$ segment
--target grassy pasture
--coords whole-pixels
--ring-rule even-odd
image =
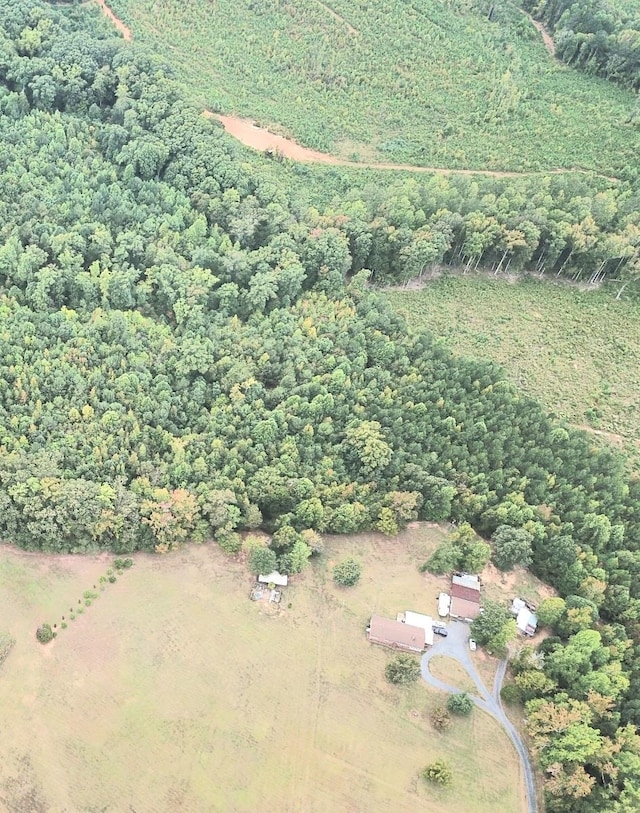
[[[400,690],[384,682],[383,669],[391,653],[368,644],[363,631],[371,611],[390,614],[409,608],[430,612],[441,584],[420,575],[416,568],[443,535],[439,529],[422,525],[391,541],[375,535],[328,541],[326,553],[284,596],[284,606],[277,617],[248,600],[250,581],[242,564],[226,560],[216,548],[191,546],[170,557],[137,556],[134,566],[49,645],[40,646],[33,635],[38,622],[53,619],[103,573],[109,561],[103,557],[43,557],[1,549],[0,554],[0,602],[4,610],[3,625],[18,641],[0,671],[4,702],[0,763],[0,799],[12,813],[57,813],[95,810],[156,812],[253,811],[262,803],[283,811],[428,811],[432,813],[518,811],[522,804],[516,759],[505,734],[481,712],[459,722],[445,735],[436,735],[428,721],[430,710],[443,699],[422,684]],[[336,588],[330,577],[332,564],[349,553],[364,562],[363,580],[353,591]],[[424,765],[441,756],[454,766],[455,782],[449,793],[432,789],[417,778]]]
[[[429,331],[444,338],[459,355],[495,360],[505,367],[511,380],[560,418],[593,431],[596,437],[620,447],[637,458],[640,447],[640,337],[638,331],[640,310],[634,301],[616,301],[605,291],[583,291],[565,286],[528,280],[513,283],[484,276],[451,276],[433,281],[421,290],[394,291],[387,294],[394,308],[406,317],[410,329]]]
[[[434,166],[521,170],[583,167],[613,175],[635,163],[640,144],[640,133],[626,122],[635,104],[634,95],[607,82],[567,68],[549,55],[537,30],[513,5],[499,5],[496,20],[489,22],[484,6],[474,0],[370,3],[365,0],[299,0],[293,4],[284,0],[192,0],[113,0],[110,4],[132,29],[134,38],[169,59],[192,99],[208,108],[250,117],[309,146],[348,158]]]

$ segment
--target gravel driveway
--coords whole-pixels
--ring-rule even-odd
[[[503,727],[518,753],[524,773],[528,813],[537,813],[536,790],[533,771],[528,752],[517,731],[504,712],[500,696],[500,691],[507,667],[507,660],[500,661],[491,692],[485,686],[475,667],[468,644],[469,636],[469,628],[466,623],[453,621],[447,625],[448,637],[444,638],[435,635],[434,644],[423,656],[421,662],[422,678],[433,687],[451,694],[458,694],[463,691],[440,680],[433,676],[428,665],[432,657],[440,655],[451,657],[460,663],[476,686],[477,694],[469,694],[478,707],[490,715]]]

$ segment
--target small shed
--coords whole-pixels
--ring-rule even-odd
[[[519,631],[526,635],[531,637],[535,634],[537,627],[537,616],[526,606],[519,610],[516,620],[516,624]]]
[[[269,574],[265,575],[258,575],[258,582],[265,584],[273,583],[274,585],[282,587],[287,586],[288,580],[288,576],[285,574],[281,574],[276,571],[274,571]]]
[[[424,629],[425,635],[425,644],[432,647],[434,641],[433,624],[433,618],[430,616],[410,611],[406,611],[403,614],[402,622],[406,624]]]
[[[374,615],[367,630],[369,642],[408,652],[421,653],[425,648],[425,630],[419,627]]]

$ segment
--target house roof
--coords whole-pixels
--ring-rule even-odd
[[[383,644],[411,649],[417,652],[422,651],[425,645],[425,629],[375,615],[371,617],[369,633],[369,638]]]
[[[451,616],[462,618],[468,618],[475,619],[480,613],[480,604],[476,601],[472,601],[453,596],[450,611]]]
[[[278,586],[287,586],[288,578],[286,574],[281,574],[277,571],[274,571],[269,574],[265,575],[259,575],[257,580],[261,583],[267,584],[272,583]]]
[[[456,598],[479,604],[480,600],[480,591],[473,588],[453,583],[450,592],[452,599]]]
[[[430,646],[433,645],[434,638],[433,629],[433,620],[431,616],[426,615],[409,611],[404,612],[404,623],[413,626],[422,628],[425,633],[425,643]]]

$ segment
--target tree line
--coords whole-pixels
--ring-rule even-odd
[[[568,64],[626,86],[635,91],[640,90],[640,15],[637,7],[627,10],[622,3],[618,4],[601,0],[523,0],[522,7],[545,25],[553,34],[557,55]]]
[[[452,256],[514,267],[528,251],[495,227],[524,233],[536,205],[575,236],[602,228],[609,238],[635,223],[633,187],[605,188],[596,179],[552,178],[489,182],[437,178],[348,193],[340,205],[320,210],[296,206],[278,175],[248,165],[220,132],[185,103],[163,64],[117,42],[87,10],[56,10],[35,0],[0,0],[0,136],[2,140],[0,233],[0,536],[28,549],[56,552],[170,550],[185,542],[214,540],[227,551],[238,551],[243,530],[265,529],[280,569],[296,573],[312,552],[316,532],[351,533],[374,527],[391,536],[412,519],[467,521],[486,537],[506,528],[523,529],[530,536],[532,568],[565,596],[567,618],[545,649],[550,680],[533,690],[531,713],[557,745],[543,765],[549,772],[549,810],[586,812],[620,805],[640,781],[636,729],[640,722],[640,486],[617,454],[596,447],[585,434],[553,422],[536,402],[517,391],[495,364],[455,358],[441,340],[427,334],[412,336],[369,282],[418,273],[432,261],[433,245]],[[564,244],[546,243],[550,264],[591,272],[604,262],[596,241]],[[590,745],[574,753],[552,722],[567,709]],[[466,235],[487,233],[487,242],[474,249]]]

